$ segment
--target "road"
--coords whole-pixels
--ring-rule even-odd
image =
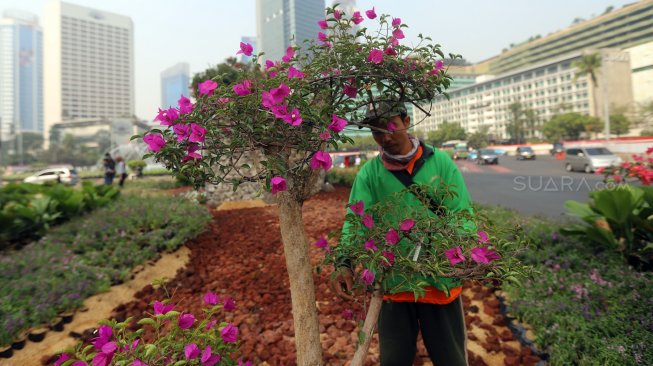
[[[564,206],[565,201],[572,200],[588,202],[588,192],[605,187],[601,176],[577,172],[566,172],[562,163],[549,156],[539,156],[533,161],[517,161],[514,156],[501,156],[498,165],[479,166],[469,161],[458,161],[457,164],[463,175],[473,201],[486,204],[494,204],[514,209],[527,214],[536,215],[542,215],[555,218],[566,217]]]

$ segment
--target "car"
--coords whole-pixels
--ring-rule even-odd
[[[494,149],[481,149],[479,150],[478,151],[478,156],[476,160],[477,165],[478,164],[498,164],[498,156],[495,151]]]
[[[54,183],[59,182],[71,185],[75,185],[79,182],[80,178],[75,169],[66,167],[60,168],[51,168],[42,170],[24,179],[24,183],[42,184],[48,182],[52,182]]]
[[[559,143],[554,143],[552,149],[548,150],[550,151],[550,155],[553,156],[564,151],[565,151],[563,144],[558,142]]]
[[[623,160],[604,147],[573,147],[571,148],[567,148],[564,161],[566,170],[570,172],[576,170],[581,170],[587,173],[591,173],[600,168],[604,168],[621,164]]]
[[[504,149],[494,149],[494,151],[498,156],[502,156],[507,154],[507,151]]]
[[[519,160],[527,160],[525,159],[531,160],[535,160],[536,156],[531,146],[522,146],[522,147],[518,147],[516,150],[516,159]]]
[[[471,161],[476,161],[476,160],[478,157],[478,150],[473,150],[469,152],[467,159]]]

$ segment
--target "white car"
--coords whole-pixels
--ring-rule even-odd
[[[52,168],[43,170],[36,173],[35,174],[24,179],[24,183],[42,184],[46,182],[60,182],[65,184],[74,185],[78,183],[80,179],[75,169],[69,168]]]

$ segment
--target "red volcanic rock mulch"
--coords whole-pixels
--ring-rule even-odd
[[[197,315],[201,314],[202,296],[209,290],[236,300],[236,310],[226,319],[239,327],[242,358],[252,360],[253,364],[295,366],[295,356],[290,294],[276,207],[269,207],[213,211],[214,219],[203,234],[188,243],[192,255],[187,268],[181,270],[168,284],[168,290],[174,294],[173,299],[177,310],[191,311]],[[314,273],[320,321],[322,346],[327,365],[344,365],[352,358],[356,345],[356,320],[345,320],[342,316],[344,309],[353,308],[356,317],[364,317],[362,304],[350,304],[334,296],[329,287],[330,269],[324,268],[321,274]],[[483,355],[476,354],[470,349],[470,365],[516,364],[523,358],[521,348],[515,349],[501,343],[512,339],[509,335],[491,324],[483,324],[481,317],[467,310],[468,328],[470,341],[483,341],[483,348],[478,348]],[[350,189],[338,187],[334,193],[319,193],[304,204],[304,213],[307,235],[311,244],[321,235],[341,228]],[[114,317],[120,320],[132,315],[138,319],[152,311],[150,303],[163,298],[162,292],[147,285],[137,296],[136,301],[116,307]],[[494,298],[480,286],[469,289],[464,299],[467,309],[471,306],[470,292],[476,298]],[[378,345],[375,339],[371,347],[366,365],[378,365]],[[431,364],[421,343],[415,365]],[[311,246],[311,260],[314,265],[322,260],[322,250]],[[488,313],[501,318],[495,311],[494,304],[490,304]],[[509,360],[504,360],[504,350],[508,350]]]

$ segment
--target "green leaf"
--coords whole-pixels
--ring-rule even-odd
[[[156,324],[155,320],[154,320],[150,318],[143,318],[137,322],[137,324],[142,325],[148,325],[155,326]]]
[[[149,344],[145,345],[145,347],[146,352],[145,353],[145,358],[151,358],[156,352],[156,346],[153,344]]]

